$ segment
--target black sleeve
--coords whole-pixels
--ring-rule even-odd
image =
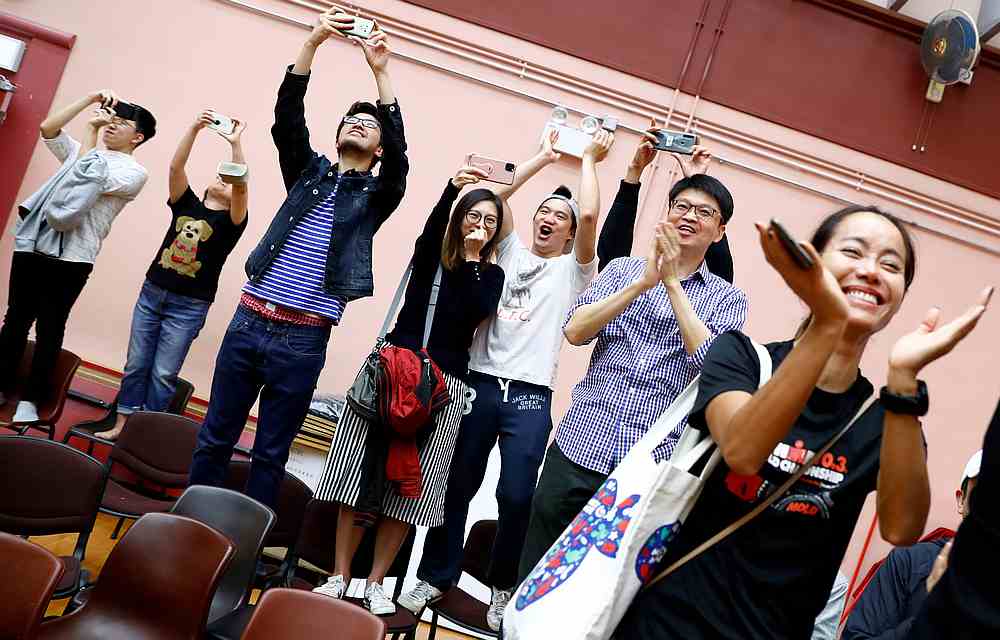
[[[598,264],[598,271],[603,270],[607,263],[616,258],[629,256],[631,254],[638,203],[640,184],[632,184],[622,180],[615,198],[600,232],[597,246]]]
[[[459,289],[461,297],[470,307],[470,312],[477,324],[495,313],[500,299],[504,282],[504,272],[497,264],[468,261],[460,266],[457,272]]]
[[[290,65],[279,88],[274,111],[275,115],[275,122],[271,129],[272,138],[278,151],[280,168],[286,191],[290,191],[302,172],[317,155],[310,146],[308,129],[306,125],[304,99],[310,76],[291,73],[292,65]]]
[[[705,419],[705,410],[712,399],[727,391],[743,391],[753,394],[758,388],[760,372],[760,361],[748,337],[737,331],[729,331],[718,336],[713,342],[705,359],[699,382],[698,393],[694,406],[689,416],[689,422],[693,427],[708,431]]]
[[[902,640],[908,636],[912,625],[912,618],[907,617],[909,609],[911,575],[914,569],[911,560],[911,553],[904,549],[894,549],[889,555],[883,565],[879,568],[855,605],[845,625],[841,640],[860,640],[864,639],[891,640]]]
[[[184,193],[175,201],[171,202],[168,197],[167,206],[175,213],[182,213],[190,211],[200,205],[201,201],[192,190],[189,184]]]
[[[382,127],[381,145],[383,150],[376,189],[372,197],[372,204],[377,215],[376,230],[380,227],[396,209],[404,196],[409,168],[403,122],[398,101],[386,106],[380,102],[377,106]]]
[[[450,178],[438,202],[432,210],[425,223],[424,229],[416,240],[414,252],[415,261],[421,262],[425,260],[434,265],[440,259],[444,237],[448,224],[452,205],[459,194],[459,190],[452,185]]]
[[[732,256],[728,241],[728,237],[724,234],[722,238],[719,242],[712,243],[707,250],[705,259],[708,267],[711,272],[719,276],[732,283],[734,276],[734,265]]]

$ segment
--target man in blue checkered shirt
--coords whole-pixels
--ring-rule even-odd
[[[646,256],[613,259],[570,309],[563,331],[570,344],[583,345],[597,339],[586,376],[573,389],[571,407],[561,422],[547,454],[533,500],[529,526],[518,570],[522,581],[630,449],[700,371],[714,336],[743,327],[747,312],[746,294],[709,270],[704,259],[709,246],[721,240],[733,211],[733,197],[721,182],[704,174],[695,174],[678,181],[670,191],[668,212],[657,225]],[[656,460],[669,458],[684,425],[680,424],[655,453]]]

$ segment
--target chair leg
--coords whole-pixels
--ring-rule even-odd
[[[113,540],[118,538],[120,532],[125,521],[125,517],[120,517],[116,526],[110,538]]]
[[[428,640],[434,640],[436,633],[438,621],[438,613],[435,611],[432,616],[431,625],[430,632],[429,630]]]

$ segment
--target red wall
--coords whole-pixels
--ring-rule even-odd
[[[927,113],[933,117],[925,154],[911,150],[924,112],[927,80],[918,57],[923,23],[855,0],[633,0],[621,8],[594,0],[540,0],[519,4],[515,12],[505,3],[470,3],[465,0],[409,0],[414,3],[674,88],[703,9],[705,18],[682,89],[693,94],[703,74],[718,27],[719,42],[702,95],[706,99],[995,197],[1000,197],[1000,175],[992,162],[1000,146],[1000,129],[994,125],[1000,99],[1000,51],[985,50],[971,86],[957,85],[946,89],[944,102]]]
[[[4,13],[0,13],[0,33],[20,39],[28,45],[18,73],[1,72],[18,87],[4,122],[0,127],[0,145],[4,151],[0,155],[0,228],[6,228],[7,220],[15,205],[15,199],[32,154],[39,140],[38,126],[48,113],[76,36],[52,30],[38,24]]]

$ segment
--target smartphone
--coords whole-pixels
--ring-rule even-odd
[[[513,184],[516,168],[515,163],[495,159],[485,156],[477,154],[469,154],[466,158],[467,165],[484,171],[487,175],[486,180],[497,183],[507,185]]]
[[[814,264],[812,259],[777,219],[773,218],[770,221],[770,226],[775,232],[779,240],[792,258],[801,269],[810,269]]]
[[[551,131],[555,130],[559,130],[559,135],[553,147],[556,152],[563,153],[574,156],[581,159],[592,138],[592,134],[587,133],[568,125],[552,122],[548,122],[543,130],[541,140],[547,139]]]
[[[375,29],[375,21],[370,19],[363,18],[359,16],[353,16],[354,21],[353,25],[350,29],[342,30],[341,33],[346,36],[356,36],[366,40],[371,36]],[[350,15],[348,14],[334,14],[337,15]]]
[[[135,121],[137,114],[137,110],[135,106],[129,103],[121,101],[118,101],[116,105],[111,109],[114,111],[115,115],[125,120]]]
[[[693,154],[695,145],[698,145],[698,137],[693,134],[662,129],[658,129],[652,132],[655,136],[657,140],[653,147],[658,150],[688,155]]]
[[[618,125],[618,119],[612,116],[606,116],[602,123],[602,128],[608,131],[614,133]]]
[[[235,124],[233,120],[227,116],[216,112],[212,112],[213,119],[213,123],[207,125],[208,127],[217,131],[225,135],[231,135],[235,129]]]

